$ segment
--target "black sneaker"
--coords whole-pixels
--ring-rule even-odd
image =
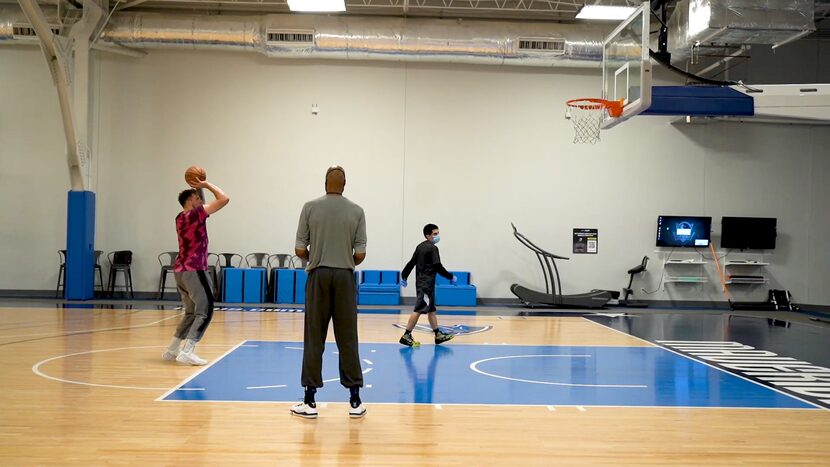
[[[435,334],[435,344],[440,344],[450,340],[454,338],[454,334],[450,333],[446,333],[439,331],[439,332]]]
[[[411,334],[412,333],[406,333],[400,338],[399,342],[400,344],[412,347],[420,346],[420,342],[414,340],[414,339]]]

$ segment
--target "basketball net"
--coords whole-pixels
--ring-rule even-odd
[[[570,100],[566,102],[566,119],[570,119],[573,123],[575,132],[573,143],[589,143],[594,144],[600,141],[600,131],[602,121],[609,115],[613,117],[619,117],[622,113],[622,106],[621,102],[602,100],[604,99],[583,98],[579,99]]]

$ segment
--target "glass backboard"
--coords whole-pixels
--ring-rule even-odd
[[[617,118],[606,115],[601,124],[602,129],[610,128],[648,109],[651,104],[651,64],[649,54],[651,10],[649,2],[643,2],[641,6],[606,37],[603,43],[603,59],[602,64],[603,86],[602,98],[608,100],[623,100],[623,114]]]

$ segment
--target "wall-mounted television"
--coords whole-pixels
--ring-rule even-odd
[[[721,241],[721,248],[736,249],[775,249],[777,233],[777,218],[771,218],[739,217],[729,217],[725,216],[722,218]]]
[[[708,247],[710,241],[711,221],[711,217],[697,216],[674,216],[663,215],[658,216],[657,225],[656,245],[659,247]]]

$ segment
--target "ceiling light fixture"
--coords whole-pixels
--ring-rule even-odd
[[[589,20],[616,20],[621,21],[627,19],[636,9],[636,7],[600,5],[584,5],[578,12],[576,16],[577,19]]]
[[[290,10],[293,12],[341,12],[346,11],[345,0],[288,0],[287,2]]]

